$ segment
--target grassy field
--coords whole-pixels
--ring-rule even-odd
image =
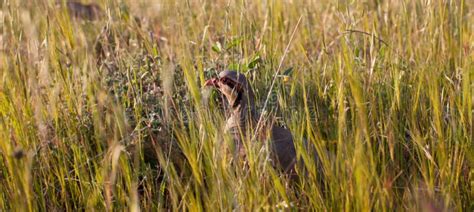
[[[400,0],[396,1],[378,0],[350,1],[346,0],[282,0],[252,1],[97,0],[97,4],[102,10],[93,21],[78,17],[54,0],[29,1],[21,0],[1,0],[0,77],[0,210],[30,211],[43,210],[148,210],[164,209],[183,210],[291,210],[352,211],[435,210],[474,211],[474,2],[470,0]],[[265,110],[265,117],[273,118],[293,132],[299,158],[308,158],[308,151],[300,146],[303,139],[313,143],[322,157],[324,172],[318,172],[312,163],[297,169],[301,176],[298,182],[287,179],[275,170],[257,145],[248,151],[248,166],[233,163],[230,155],[231,141],[222,131],[225,115],[217,93],[203,87],[204,81],[226,68],[244,72],[255,90],[259,112]]]

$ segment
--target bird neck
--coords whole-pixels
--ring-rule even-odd
[[[253,99],[248,97],[249,95],[246,94],[242,92],[237,97],[234,102],[229,102],[232,107],[232,113],[231,115],[233,120],[239,124],[241,128],[247,128],[249,124],[252,125],[256,122],[258,118],[258,114],[256,111]]]

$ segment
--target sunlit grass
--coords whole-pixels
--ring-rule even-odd
[[[198,210],[268,210],[293,209],[327,211],[351,210],[360,211],[426,210],[430,208],[471,212],[474,208],[474,148],[473,144],[474,56],[473,1],[261,1],[124,1],[102,0],[96,2],[103,12],[97,20],[86,20],[73,16],[63,5],[52,0],[36,1],[8,0],[1,2],[0,75],[0,209],[25,211],[98,209],[121,210],[181,209]],[[272,167],[263,143],[246,142],[247,162],[234,159],[232,139],[222,131],[226,116],[223,108],[224,104],[215,91],[203,90],[204,80],[227,68],[243,71],[255,90],[258,109],[265,110],[263,119],[273,120],[291,130],[295,139],[298,157],[308,162],[298,168],[299,180],[291,180]],[[312,152],[305,148],[304,141],[312,144],[322,159],[322,170],[313,161]]]

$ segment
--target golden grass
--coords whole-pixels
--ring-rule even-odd
[[[473,142],[474,58],[473,1],[422,0],[412,1],[315,1],[246,1],[199,0],[193,1],[125,1],[102,0],[96,2],[104,12],[93,21],[70,16],[63,2],[10,0],[1,2],[0,75],[0,209],[27,211],[96,209],[146,211],[154,209],[193,210],[289,210],[360,211],[425,210],[432,209],[470,211],[474,210],[474,147]],[[322,157],[325,173],[319,173],[312,163],[298,169],[302,176],[296,184],[274,170],[257,144],[249,145],[248,164],[232,163],[232,141],[221,131],[225,116],[217,93],[201,90],[205,80],[226,68],[237,69],[245,73],[255,89],[259,110],[265,109],[267,117],[274,117],[293,132],[299,156],[310,162],[310,154],[302,145],[303,138],[313,144]]]

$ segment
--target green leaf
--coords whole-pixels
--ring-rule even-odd
[[[247,66],[249,69],[253,69],[257,67],[262,61],[262,60],[258,54],[257,56],[256,56],[252,59],[253,60],[249,62]]]
[[[228,50],[229,50],[240,44],[243,39],[239,37],[237,38],[236,38],[231,41],[227,44],[225,49]]]
[[[221,53],[222,51],[222,46],[220,42],[216,42],[215,45],[212,46],[212,50],[218,53]]]

